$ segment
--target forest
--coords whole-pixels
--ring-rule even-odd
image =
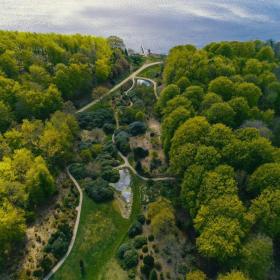
[[[279,45],[272,42],[252,41],[248,42],[228,42],[212,43],[200,49],[190,45],[178,46],[171,49],[167,58],[163,74],[164,87],[155,108],[161,119],[163,148],[168,159],[171,172],[179,178],[181,188],[180,195],[175,203],[177,209],[183,208],[186,215],[180,221],[180,227],[192,238],[195,248],[192,252],[194,257],[188,270],[186,280],[217,279],[221,280],[238,279],[244,280],[249,279],[279,279],[280,217],[280,123],[279,114],[280,90]]]
[[[209,44],[200,49],[188,44],[172,48],[167,56],[143,56],[128,52],[122,40],[113,36],[106,39],[92,36],[48,34],[0,31],[0,279],[43,279],[67,251],[72,236],[79,196],[68,175],[72,175],[81,187],[84,199],[78,233],[72,253],[53,279],[93,279],[196,280],[278,280],[280,272],[280,44],[273,41],[223,42]],[[130,193],[132,200],[127,204],[115,188],[124,169],[128,171],[131,180]],[[142,71],[139,77],[134,76],[115,91],[107,92],[135,68],[155,61],[160,62]],[[93,105],[85,111],[76,111],[88,103]]]
[[[59,260],[67,250],[69,240],[72,234],[68,224],[69,220],[75,207],[76,195],[68,181],[61,179],[61,174],[73,158],[74,143],[79,131],[79,125],[73,113],[80,106],[92,98],[98,98],[91,92],[95,88],[97,93],[102,94],[99,85],[103,91],[128,71],[129,65],[122,40],[116,37],[104,38],[90,36],[74,35],[43,34],[19,32],[0,31],[0,154],[1,158],[0,165],[0,272],[11,272],[9,279],[15,279],[20,261],[24,252],[26,237],[29,226],[45,215],[43,210],[54,203],[56,197],[63,192],[63,188],[69,188],[69,197],[62,198],[63,204],[54,206],[65,215],[58,219],[59,214],[55,214],[56,219],[54,223],[58,233],[53,233],[49,244],[57,240],[56,245],[50,246],[46,250],[53,253],[52,262]],[[42,266],[48,269],[50,260],[42,260]],[[44,244],[40,239],[35,232],[38,242]]]

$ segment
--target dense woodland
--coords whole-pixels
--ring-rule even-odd
[[[272,41],[230,42],[212,43],[200,49],[190,45],[176,47],[171,50],[165,62],[162,90],[157,103],[149,87],[137,87],[127,95],[123,94],[130,84],[87,111],[74,116],[75,107],[107,92],[107,86],[113,85],[129,68],[128,57],[123,42],[115,37],[104,39],[91,36],[23,33],[0,31],[0,255],[0,270],[5,271],[17,258],[17,250],[24,247],[26,231],[61,188],[58,178],[64,168],[72,163],[70,170],[96,205],[108,205],[114,198],[114,191],[110,184],[119,181],[119,175],[115,167],[121,164],[117,151],[126,156],[140,174],[150,177],[156,169],[156,174],[175,177],[177,182],[157,182],[147,181],[141,188],[148,201],[138,201],[141,215],[131,216],[133,220],[121,245],[116,247],[119,266],[128,271],[129,278],[134,280],[137,273],[144,279],[177,279],[198,280],[214,279],[223,280],[248,280],[279,279],[280,271],[280,83],[280,46]],[[72,234],[68,224],[62,222],[46,244],[45,251],[48,257],[42,261],[40,271],[33,273],[34,277],[42,278],[66,251]],[[166,161],[157,157],[162,147],[155,136],[147,138],[152,135],[149,125],[151,119],[158,124],[156,117],[161,121],[161,139]],[[151,142],[152,151],[140,146],[135,147],[131,144],[137,135],[144,142]],[[143,58],[136,56],[131,61],[142,63]],[[148,167],[141,164],[146,157],[150,159]],[[158,72],[153,78],[161,82]],[[80,261],[81,272],[84,268],[84,262]]]
[[[128,70],[129,66],[122,41],[114,36],[106,39],[89,36],[73,35],[41,34],[0,31],[0,154],[1,158],[0,165],[0,270],[5,271],[12,260],[14,254],[24,242],[26,229],[36,218],[43,206],[47,205],[51,198],[58,193],[60,187],[57,183],[57,176],[72,161],[74,144],[79,128],[76,118],[71,114],[75,109],[72,103],[91,95],[92,89],[98,85],[104,83],[108,86]],[[66,248],[57,247],[58,255],[53,254],[60,259]],[[62,231],[64,239],[67,233]]]
[[[176,202],[178,208],[183,207],[187,214],[181,226],[188,233],[195,230],[194,241],[196,248],[193,253],[195,259],[186,277],[187,280],[213,278],[221,280],[238,279],[279,279],[280,215],[280,135],[280,119],[279,44],[251,41],[253,42],[223,42],[210,44],[199,50],[190,45],[174,47],[169,53],[163,74],[165,87],[161,93],[156,109],[162,120],[162,139],[165,153],[169,160],[170,170],[179,178],[181,186],[180,198]]]

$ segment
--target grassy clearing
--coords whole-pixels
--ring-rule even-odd
[[[114,208],[112,203],[100,204],[95,203],[85,195],[84,200],[79,229],[76,241],[72,252],[62,267],[52,279],[55,280],[72,280],[85,279],[94,280],[98,279],[107,280],[111,279],[110,273],[114,273],[112,269],[108,270],[108,265],[112,264],[121,271],[121,269],[116,262],[114,264],[114,257],[119,246],[126,237],[128,229],[133,219],[136,217],[140,210],[141,204],[141,197],[140,190],[142,182],[137,178],[134,177],[132,185],[134,193],[134,197],[132,214],[129,220],[123,219],[119,213]],[[81,259],[83,261],[85,269],[85,275],[81,276],[80,263]]]
[[[162,65],[156,65],[151,67],[150,67],[142,71],[139,75],[139,76],[148,78],[152,79],[156,79],[159,78],[160,73],[161,75],[162,69]]]

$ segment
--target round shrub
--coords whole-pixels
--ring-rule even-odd
[[[132,123],[131,123],[128,128],[128,131],[130,135],[135,136],[143,134],[146,132],[147,128],[146,124],[142,122],[137,121]]]
[[[148,246],[144,246],[142,249],[143,254],[144,253],[147,253],[148,251]]]
[[[136,250],[132,249],[130,250],[129,250],[124,253],[123,260],[123,264],[126,269],[129,269],[135,267],[138,263],[138,255]]]
[[[152,256],[148,255],[144,257],[143,262],[145,264],[151,267],[155,266],[154,265],[154,258]]]
[[[147,244],[147,238],[144,236],[136,236],[134,240],[134,246],[136,249],[140,249],[141,248],[145,245]]]
[[[149,151],[145,149],[144,149],[141,147],[137,147],[133,149],[133,152],[135,161],[137,161],[137,160],[146,158],[149,154]]]
[[[151,242],[155,241],[153,240],[155,239],[153,234],[152,234],[148,236],[148,240]]]
[[[139,222],[143,225],[145,224],[146,219],[144,215],[143,214],[139,214],[141,215],[138,215],[137,220]]]
[[[132,249],[132,247],[131,243],[123,243],[119,248],[117,252],[117,256],[120,260],[121,259],[124,257],[124,253],[127,251]]]
[[[137,221],[135,223],[131,225],[128,231],[128,234],[130,238],[132,238],[136,236],[141,234],[142,232],[142,224]]]

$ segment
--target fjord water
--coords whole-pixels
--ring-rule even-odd
[[[46,0],[42,1],[34,0],[0,0],[0,29],[42,32],[75,33],[80,33],[106,36],[117,35],[123,38],[129,47],[139,50],[142,44],[156,52],[166,52],[172,45],[190,43],[202,46],[211,41],[228,40],[273,39],[280,40],[280,0],[274,0],[143,0]]]

